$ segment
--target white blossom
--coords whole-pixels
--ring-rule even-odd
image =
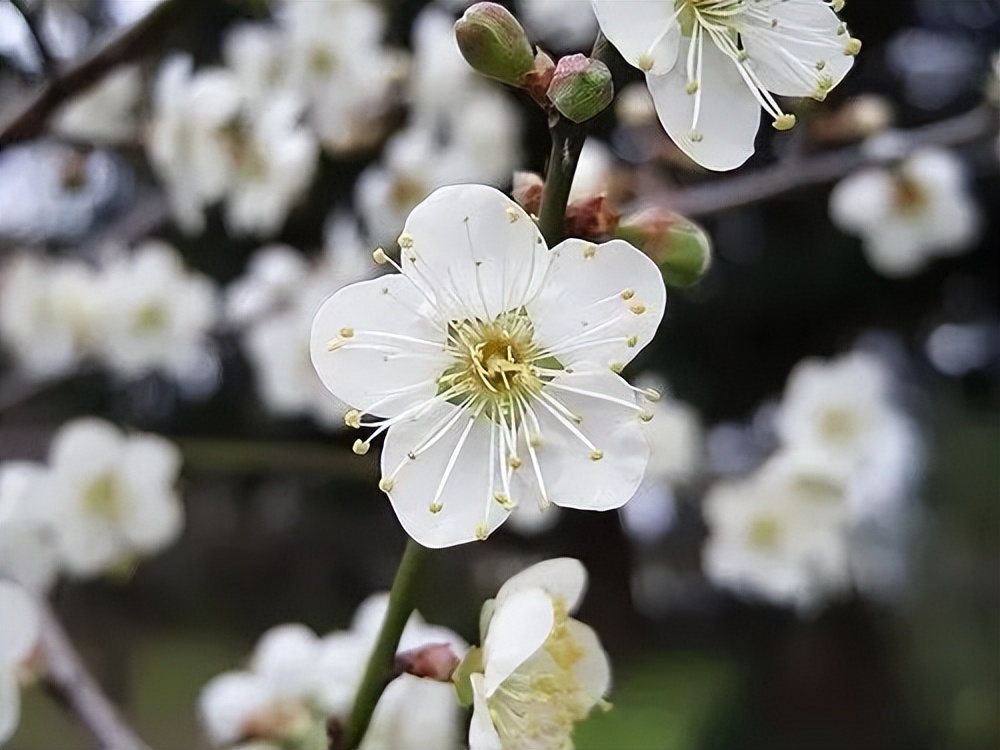
[[[12,259],[0,272],[0,340],[11,352],[20,368],[29,376],[41,378],[66,374],[78,366],[92,343],[97,323],[97,276],[91,268],[78,261],[51,261],[38,256],[23,254]]]
[[[20,715],[20,691],[17,672],[19,665],[29,657],[38,639],[40,625],[37,611],[33,601],[17,584],[0,579],[0,608],[3,618],[0,622],[0,745],[4,744],[14,733],[18,726]]]
[[[629,63],[643,71],[663,128],[682,151],[699,164],[711,170],[728,170],[740,166],[753,152],[762,106],[780,131],[792,127],[795,117],[784,112],[774,96],[810,97],[821,100],[846,76],[860,47],[833,10],[839,3],[813,0],[592,0],[602,32]]]
[[[747,595],[810,610],[850,586],[850,560],[846,510],[847,504],[848,478],[840,465],[830,462],[825,454],[796,450],[778,454],[748,479],[720,482],[710,489],[703,508],[710,533],[702,555],[705,572],[716,584]]]
[[[208,345],[208,335],[217,315],[216,289],[210,278],[185,268],[181,257],[173,247],[161,241],[148,240],[127,254],[114,257],[100,277],[98,314],[100,335],[94,343],[98,358],[114,372],[130,378],[158,370],[182,379],[195,370]]]
[[[406,531],[424,546],[442,547],[488,537],[520,501],[602,511],[620,507],[632,496],[642,478],[649,452],[640,424],[652,415],[634,400],[634,390],[617,374],[653,337],[664,313],[666,292],[654,262],[624,240],[599,245],[570,238],[549,252],[537,227],[523,209],[496,190],[480,185],[461,185],[439,189],[411,212],[400,238],[400,273],[349,286],[331,296],[316,315],[311,340],[312,359],[326,387],[354,408],[344,420],[350,425],[376,428],[370,437],[355,442],[355,451],[366,452],[373,437],[385,433],[381,484]],[[385,262],[389,257],[379,249],[375,259]]]
[[[257,250],[248,263],[247,272],[228,287],[225,294],[225,315],[227,322],[238,327],[253,323],[286,306],[294,299],[297,289],[306,281],[310,274],[309,263],[300,252],[286,245],[268,245]]]
[[[586,572],[577,559],[561,558],[541,562],[507,580],[494,599],[487,601],[480,616],[482,647],[473,651],[459,668],[459,674],[466,672],[471,683],[473,714],[469,732],[469,750],[516,750],[530,747],[539,750],[566,750],[572,747],[572,733],[576,724],[586,718],[594,707],[601,705],[610,685],[610,662],[593,630],[569,615],[576,610],[586,586]]]
[[[597,25],[592,15],[582,11],[578,0],[520,0],[518,4],[521,19],[530,36],[543,40],[547,49],[553,47],[559,50],[589,50],[597,33]]]
[[[102,144],[119,144],[135,139],[138,128],[137,107],[142,91],[142,78],[140,69],[132,64],[113,71],[90,89],[73,99],[58,112],[53,121],[53,128],[57,133],[70,138]]]
[[[914,153],[895,168],[872,167],[855,173],[834,187],[830,200],[830,215],[835,224],[844,230],[861,236],[863,249],[870,264],[877,272],[890,277],[902,277],[920,272],[936,257],[952,256],[969,251],[979,238],[982,224],[978,208],[968,189],[967,177],[960,161],[948,151],[928,147]]]
[[[177,538],[183,524],[183,511],[174,487],[180,466],[180,454],[176,446],[161,437],[147,434],[125,435],[108,422],[84,417],[65,424],[54,437],[46,470],[32,485],[30,501],[42,507],[51,519],[61,559],[69,573],[79,576],[92,576],[119,566],[131,564],[137,557],[157,552]]]
[[[44,473],[44,466],[30,462],[13,461],[0,464],[0,576],[12,579],[29,589],[44,592],[53,582],[59,569],[59,560],[53,520],[45,511],[47,506],[32,502],[32,484]]]

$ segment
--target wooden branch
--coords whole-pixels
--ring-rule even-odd
[[[35,600],[41,620],[40,643],[46,662],[48,683],[67,704],[105,750],[151,750],[148,746],[122,718],[116,708],[105,695],[83,662],[47,601],[42,596]]]
[[[144,17],[113,36],[107,43],[78,62],[68,67],[47,82],[21,106],[17,108],[13,117],[0,127],[0,149],[42,135],[45,131],[49,118],[64,104],[97,83],[112,69],[148,52],[156,40],[180,14],[183,8],[194,5],[197,0],[164,0]]]
[[[703,217],[782,195],[800,189],[834,182],[875,161],[863,144],[796,160],[687,188],[670,191],[660,199],[672,210],[691,218]],[[899,132],[901,144],[907,153],[922,146],[956,146],[984,139],[992,134],[995,139],[998,127],[997,112],[991,108],[981,107],[959,116],[923,127]]]

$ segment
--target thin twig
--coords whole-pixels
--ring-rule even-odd
[[[749,204],[759,202],[804,188],[831,183],[876,160],[864,145],[844,148],[832,152],[809,157],[667,193],[663,200],[673,210],[687,217],[702,217]],[[984,106],[959,116],[923,127],[900,132],[901,144],[906,152],[924,146],[955,146],[980,140],[997,133],[997,112]]]
[[[52,609],[44,598],[38,598],[36,602],[41,619],[40,644],[46,661],[48,681],[105,750],[151,750],[148,746],[122,718],[116,708],[105,695],[81,659]]]
[[[9,0],[22,17],[32,38],[41,62],[44,73],[50,76],[56,74],[56,62],[54,57],[51,53],[39,27],[36,15],[24,0]]]
[[[44,133],[49,118],[60,106],[100,81],[110,70],[143,54],[148,53],[154,40],[168,28],[184,6],[195,4],[195,0],[164,0],[140,20],[115,35],[104,45],[78,62],[68,67],[46,83],[19,108],[14,116],[0,127],[0,149],[16,143],[34,138]]]

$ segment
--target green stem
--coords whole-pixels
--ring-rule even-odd
[[[571,187],[579,159],[586,137],[586,129],[581,125],[572,122],[556,114],[550,128],[552,144],[545,180],[538,222],[542,234],[550,249],[565,237],[565,214]]]
[[[342,742],[339,746],[342,750],[356,750],[365,736],[374,711],[380,697],[393,675],[395,657],[403,630],[414,608],[414,586],[421,563],[426,555],[427,549],[409,539],[395,576],[384,621],[369,659],[348,720]]]

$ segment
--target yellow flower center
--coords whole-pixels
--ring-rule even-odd
[[[90,482],[84,490],[82,502],[85,512],[96,517],[111,521],[117,520],[121,515],[123,508],[123,497],[118,479],[114,473],[109,471],[102,474]]]
[[[753,520],[748,531],[748,538],[751,546],[763,550],[772,550],[777,547],[780,538],[781,528],[779,520],[775,517],[770,515],[763,515]]]

